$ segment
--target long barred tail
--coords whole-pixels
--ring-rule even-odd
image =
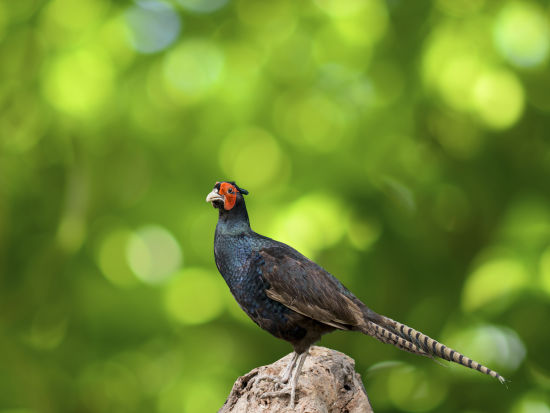
[[[373,312],[369,312],[367,316],[367,327],[360,330],[365,333],[372,336],[385,343],[391,344],[403,350],[416,354],[433,358],[435,356],[464,366],[473,369],[497,379],[502,383],[507,382],[500,374],[486,367],[481,364],[425,335],[414,329],[389,318],[384,316],[379,315]]]

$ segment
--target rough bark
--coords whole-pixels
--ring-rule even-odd
[[[258,381],[254,378],[263,375],[280,376],[291,358],[290,354],[270,365],[256,368],[237,379],[227,400],[218,413],[294,412],[309,413],[367,413],[372,411],[369,401],[360,376],[355,370],[354,360],[342,353],[327,348],[314,346],[310,349],[299,379],[297,389],[297,399],[294,409],[289,409],[289,396],[283,396],[262,398],[262,393],[277,390],[276,385],[273,381],[265,380]]]

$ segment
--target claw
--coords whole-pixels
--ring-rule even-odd
[[[290,396],[290,400],[289,405],[290,408],[294,408],[295,402],[295,396],[296,390],[295,386],[290,385],[286,387],[276,391],[272,391],[263,393],[260,397],[263,398],[273,397]]]
[[[287,395],[291,395],[292,391],[292,390],[289,386],[280,390],[274,391],[265,392],[259,397],[261,398],[278,397]]]
[[[282,378],[277,377],[276,383],[279,385],[290,382],[287,386],[279,390],[262,393],[261,398],[273,397],[277,397],[286,395],[290,395],[289,407],[293,409],[295,405],[296,395],[296,389],[300,373],[304,362],[308,353],[307,351],[300,354],[295,353]],[[293,374],[291,373],[295,365],[296,367]],[[272,376],[264,375],[267,377],[274,377]],[[262,380],[261,375],[258,379]]]
[[[267,375],[261,375],[257,376],[252,379],[252,383],[256,384],[263,380],[269,381],[275,383],[276,386],[280,386],[286,383],[283,378],[273,375],[269,375],[265,374]]]

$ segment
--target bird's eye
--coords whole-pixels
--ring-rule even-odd
[[[233,193],[233,189],[231,188],[230,188],[227,190],[229,191],[227,192],[232,194]]]

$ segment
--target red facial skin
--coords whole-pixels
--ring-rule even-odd
[[[226,210],[231,210],[234,206],[236,202],[237,195],[237,191],[238,191],[236,187],[226,182],[222,182],[220,186],[218,193],[225,197],[224,208]]]

